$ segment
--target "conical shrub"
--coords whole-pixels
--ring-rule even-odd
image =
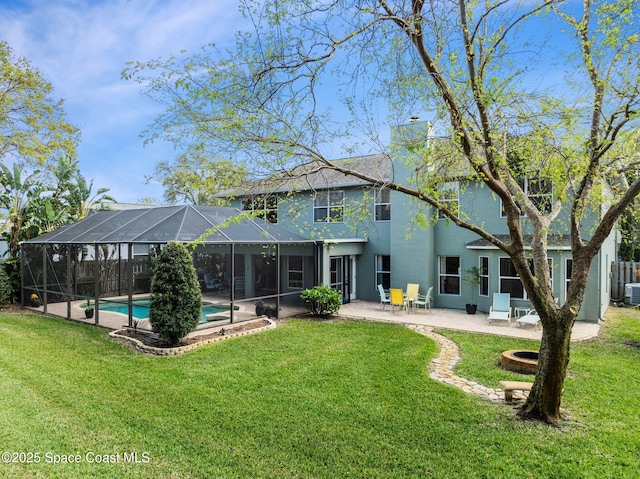
[[[201,316],[201,294],[196,271],[193,265],[190,253],[183,244],[176,242],[170,242],[163,249],[155,264],[151,286],[151,294],[149,320],[153,331],[157,333],[162,339],[171,345],[175,345],[183,338],[197,327]]]

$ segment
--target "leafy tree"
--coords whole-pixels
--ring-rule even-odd
[[[0,41],[0,159],[3,163],[7,160],[24,161],[42,165],[50,158],[61,152],[74,156],[79,138],[79,129],[65,119],[62,100],[54,100],[51,96],[53,86],[23,57],[15,57],[10,47],[6,42]]]
[[[213,159],[197,154],[192,155],[181,154],[174,163],[163,161],[157,164],[153,175],[147,177],[147,182],[158,180],[164,186],[164,198],[168,203],[185,202],[196,205],[215,205],[223,201],[213,196],[222,191],[228,191],[238,186],[240,182],[246,175],[244,168],[229,161],[218,159]]]
[[[201,295],[196,271],[193,265],[191,255],[184,245],[177,242],[170,242],[163,249],[155,263],[152,277],[149,320],[153,330],[164,340],[171,345],[177,344],[180,340],[197,327],[201,314]]]
[[[529,2],[490,0],[483,2],[443,1],[340,0],[309,2],[293,0],[242,1],[242,5],[256,30],[237,34],[235,50],[225,53],[211,46],[188,58],[132,64],[123,74],[148,85],[147,93],[167,107],[146,132],[149,138],[163,137],[181,144],[190,142],[204,149],[250,162],[252,175],[277,171],[287,174],[300,162],[315,164],[317,169],[333,169],[416,198],[461,227],[474,232],[509,255],[534,307],[539,312],[543,327],[539,365],[532,392],[518,414],[522,417],[557,424],[568,363],[571,330],[583,300],[589,267],[619,217],[640,192],[638,142],[640,95],[639,2],[630,0],[567,2],[556,0]],[[389,180],[328,161],[337,142],[344,143],[349,154],[380,128],[373,121],[385,105],[392,123],[414,111],[433,111],[436,127],[446,130],[447,141],[431,141],[409,135],[396,145],[417,174],[405,182]],[[449,207],[442,192],[446,178],[462,176],[481,182],[502,202],[510,237],[506,241],[491,234],[470,218]],[[570,232],[573,263],[567,299],[563,305],[556,304],[551,286],[547,256],[548,234],[563,216]],[[520,180],[526,176],[553,186],[553,201],[541,204],[528,197]],[[534,230],[529,245],[525,240],[525,222]],[[584,226],[596,211],[597,223],[588,231]],[[373,134],[369,146],[382,143]],[[533,269],[529,265],[527,248],[533,256]],[[329,108],[322,97],[334,100]]]

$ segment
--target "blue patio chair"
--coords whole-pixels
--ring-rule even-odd
[[[380,302],[382,306],[382,309],[384,309],[386,305],[386,304],[390,304],[390,300],[387,294],[384,290],[382,284],[377,285],[380,297]]]
[[[493,320],[503,321],[507,321],[510,325],[511,318],[510,293],[494,293],[493,298],[493,304],[490,309],[488,320],[490,325]]]
[[[418,294],[417,299],[412,302],[413,307],[416,308],[423,307],[427,310],[431,310],[432,293],[433,287],[430,287],[428,290],[426,295],[422,295]]]

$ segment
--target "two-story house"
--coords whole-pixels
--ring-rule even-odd
[[[274,176],[232,202],[233,206],[254,212],[278,226],[314,240],[317,245],[316,257],[317,280],[343,292],[344,302],[356,299],[375,301],[379,298],[377,286],[404,288],[407,283],[419,283],[423,295],[432,286],[434,305],[438,307],[464,309],[466,303],[477,302],[479,311],[489,311],[493,292],[510,292],[512,307],[526,309],[531,304],[508,256],[492,244],[438,216],[431,207],[405,195],[329,169],[308,165],[299,167],[286,177]],[[454,178],[444,184],[444,200],[452,203],[459,212],[494,235],[508,235],[502,204],[490,190],[477,181]],[[616,252],[615,235],[611,234],[593,264],[579,320],[596,321],[601,318],[609,302],[610,280],[608,273]],[[334,162],[384,181],[408,184],[415,172],[402,158],[411,152],[401,149],[391,156],[375,155],[341,159]],[[549,236],[549,258],[554,293],[561,305],[565,298],[572,266],[570,243],[560,216]],[[526,194],[538,204],[551,204],[551,187],[543,181],[525,177],[520,180]],[[392,133],[392,144],[400,132],[428,131],[425,123],[414,123],[396,128]],[[480,270],[480,285],[474,286],[464,281],[465,271],[475,266]],[[524,232],[533,232],[523,215]],[[314,273],[301,271],[304,276]]]

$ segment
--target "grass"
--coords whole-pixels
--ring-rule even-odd
[[[40,463],[0,464],[2,477],[60,477],[300,478],[549,477],[636,477],[640,466],[637,436],[640,425],[636,377],[640,362],[640,352],[633,342],[640,340],[639,312],[615,309],[601,339],[574,345],[563,405],[571,420],[561,430],[517,421],[510,407],[490,403],[429,379],[428,362],[438,353],[434,342],[399,325],[365,322],[318,322],[290,321],[270,331],[207,346],[182,356],[169,358],[144,357],[109,339],[105,330],[36,315],[0,313],[0,443],[5,451],[40,453]],[[457,373],[490,386],[500,379],[521,377],[495,368],[502,349],[528,346],[532,343],[481,335],[444,332],[462,346],[462,361]],[[51,465],[52,455],[81,455],[80,463]],[[124,462],[132,458],[135,451],[140,462]]]

